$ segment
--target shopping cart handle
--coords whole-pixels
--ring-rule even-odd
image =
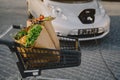
[[[21,29],[23,27],[20,25],[13,25],[11,26],[15,29]]]
[[[0,45],[3,44],[1,45],[5,45],[9,47],[9,46],[13,46],[14,44],[14,42],[13,41],[0,39]]]

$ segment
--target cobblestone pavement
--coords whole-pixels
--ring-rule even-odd
[[[109,10],[106,12],[111,12],[110,17],[111,15],[111,30],[109,34],[107,36],[97,42],[101,42],[97,44],[96,43],[95,41],[84,41],[79,43],[81,43],[82,59],[81,65],[77,67],[60,69],[46,70],[42,71],[42,75],[43,77],[58,78],[76,80],[116,80],[115,77],[119,80],[120,80],[120,35],[119,31],[120,29],[119,25],[120,20],[120,16],[119,14],[115,15],[115,13],[111,13],[114,11],[110,11],[107,7],[112,5],[108,5],[108,3],[103,3],[106,4],[107,4],[106,10],[107,8]],[[0,34],[4,32],[11,24],[21,24],[25,25],[26,24],[25,22],[27,18],[26,7],[26,5],[25,0],[0,0]],[[16,59],[15,57],[6,46],[0,45],[0,80],[17,80],[18,74],[19,72],[16,65]],[[106,64],[107,62],[108,68],[105,64],[104,61],[105,60]],[[103,60],[102,58],[103,57],[105,59]],[[113,9],[112,7],[111,10]],[[5,38],[8,39],[10,38]],[[113,74],[110,73],[112,72]],[[35,79],[30,79],[33,80]],[[113,75],[114,73],[114,77]],[[27,78],[26,80],[28,80]],[[40,80],[39,78],[38,80]],[[102,56],[101,55],[102,53]]]

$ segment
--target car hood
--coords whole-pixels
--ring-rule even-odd
[[[72,18],[73,20],[75,17],[75,20],[77,16],[77,19],[79,15],[83,10],[88,9],[95,9],[96,11],[95,17],[96,16],[100,15],[100,10],[99,10],[97,2],[95,0],[91,2],[83,3],[71,3],[73,4],[69,3],[63,3],[51,1],[47,0],[49,1],[46,1],[46,3],[51,5],[54,6],[55,9],[59,8],[60,9],[62,14],[68,18],[68,20]]]
[[[78,25],[78,20],[80,22],[79,18],[78,17],[83,10],[88,9],[95,9],[96,13],[95,16],[98,17],[100,16],[100,11],[98,7],[97,1],[95,0],[91,2],[83,3],[74,3],[72,4],[68,3],[64,3],[49,1],[49,0],[45,2],[47,5],[55,6],[54,7],[56,10],[57,8],[60,9],[62,14],[68,18],[66,19],[70,21],[68,22],[72,22],[72,24],[74,19],[74,23]]]
[[[69,3],[64,3],[49,1],[49,0],[45,2],[55,7],[56,8],[60,8],[63,13],[64,14],[70,16],[77,16],[85,9],[92,9],[90,8],[97,10],[98,10],[98,5],[96,3],[98,2],[94,1],[85,3],[71,3],[73,4]]]

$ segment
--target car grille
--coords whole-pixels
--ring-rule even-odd
[[[100,33],[98,28],[93,28],[91,29],[79,29],[77,35],[67,35],[73,37],[86,38],[99,36],[103,34],[104,32],[103,31],[101,32]]]

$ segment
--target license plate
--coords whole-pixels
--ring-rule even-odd
[[[90,34],[94,34],[98,33],[98,28],[93,28],[95,29],[79,29],[78,31],[78,35],[85,35]]]

